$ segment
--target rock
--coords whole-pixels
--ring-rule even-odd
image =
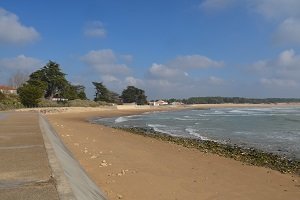
[[[101,163],[101,165],[100,163],[101,167],[107,167],[108,166],[107,163]]]
[[[123,197],[123,196],[119,194],[117,195],[118,199],[122,199]]]
[[[86,149],[85,148],[84,153],[87,153],[89,151]]]
[[[98,158],[96,157],[98,156],[94,155],[89,158],[93,159]]]
[[[100,167],[107,167],[108,165],[109,164],[105,161],[107,160],[103,160],[100,165]]]

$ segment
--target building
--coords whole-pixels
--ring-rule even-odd
[[[14,88],[9,86],[1,85],[0,86],[0,92],[2,92],[4,94],[17,94],[17,89]]]
[[[157,100],[159,101],[153,101],[149,102],[150,105],[155,106],[159,106],[168,105],[168,102],[161,100]]]

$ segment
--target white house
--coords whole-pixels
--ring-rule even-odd
[[[15,88],[3,85],[0,85],[0,92],[2,92],[4,94],[17,94],[17,89],[15,89]]]
[[[149,104],[155,106],[159,106],[168,105],[168,102],[161,100],[157,100],[159,101],[153,101],[149,102]]]

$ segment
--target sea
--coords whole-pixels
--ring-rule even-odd
[[[174,136],[194,138],[205,140],[210,140],[240,146],[246,148],[254,148],[273,153],[290,158],[296,159],[300,159],[300,107],[270,107],[266,108],[220,108],[204,110],[188,110],[161,112],[150,112],[139,115],[126,116],[110,118],[103,118],[95,119],[93,122],[114,127],[123,127],[127,128],[132,127],[152,128],[156,131]]]

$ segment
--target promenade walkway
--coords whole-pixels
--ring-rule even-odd
[[[55,181],[52,177],[52,172],[48,162],[48,158],[39,124],[39,117],[37,113],[30,113],[20,112],[16,113],[12,112],[0,113],[0,200],[14,200],[18,199],[27,200],[58,200],[59,198],[55,185]]]
[[[36,112],[0,112],[0,200],[104,200],[106,199],[102,192],[88,176],[84,170],[61,141],[45,117]]]

